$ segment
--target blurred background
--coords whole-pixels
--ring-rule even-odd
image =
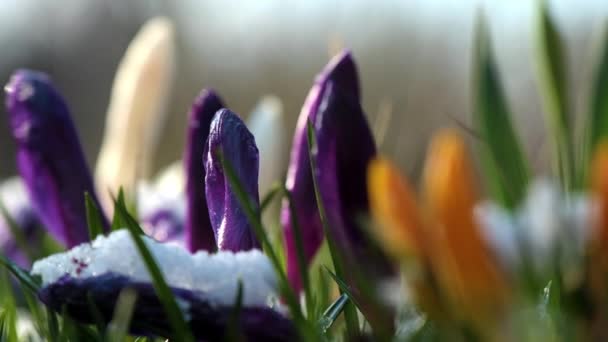
[[[363,94],[363,105],[380,139],[381,149],[396,159],[405,172],[415,173],[431,132],[439,126],[468,124],[470,116],[470,98],[472,42],[476,14],[482,7],[490,24],[495,52],[509,101],[528,154],[537,169],[542,169],[547,160],[541,109],[534,68],[533,29],[537,1],[413,0],[357,0],[259,1],[235,0],[200,1],[190,0],[176,1],[64,0],[57,2],[38,0],[1,0],[0,5],[0,80],[5,83],[14,69],[23,67],[36,69],[49,73],[71,107],[90,165],[94,164],[100,146],[112,81],[117,66],[129,42],[147,18],[165,14],[175,22],[177,37],[178,69],[169,108],[169,116],[155,159],[156,170],[181,157],[184,140],[186,114],[193,99],[202,87],[215,87],[234,111],[246,117],[262,95],[275,94],[284,102],[287,135],[291,136],[301,107],[314,78],[331,56],[344,46],[351,49],[359,65]],[[604,0],[549,0],[551,12],[566,40],[569,87],[573,112],[584,113],[596,47],[600,42],[602,29],[608,18],[608,3]],[[3,107],[0,125],[0,177],[15,174],[13,146],[7,127],[6,114]],[[377,119],[389,117],[388,125]]]

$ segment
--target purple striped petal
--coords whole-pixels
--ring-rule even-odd
[[[26,70],[19,70],[13,76],[5,88],[6,94],[6,106],[9,113],[12,134],[17,145],[17,164],[20,174],[26,185],[33,205],[44,225],[57,240],[69,247],[88,241],[88,233],[84,203],[84,192],[89,192],[97,205],[101,207],[94,194],[94,187],[89,168],[85,160],[75,128],[64,100],[53,86],[49,78],[44,74]]]
[[[138,282],[118,274],[107,273],[99,276],[78,279],[65,276],[41,289],[39,297],[47,306],[59,313],[64,307],[73,318],[84,323],[95,323],[95,318],[90,310],[89,297],[92,299],[105,322],[110,322],[120,292],[126,288],[133,288],[137,294],[137,298],[130,327],[131,333],[140,335],[170,337],[171,331],[168,319],[152,285],[146,282]],[[204,293],[175,288],[172,289],[185,314],[196,340],[217,341],[224,340],[232,323],[234,307],[225,305],[218,305],[205,299]],[[292,323],[278,312],[268,307],[242,307],[237,325],[239,332],[249,341],[292,341],[297,339]]]
[[[258,150],[253,136],[239,117],[234,113],[226,109],[222,109],[216,113],[211,125],[207,146],[204,157],[206,173],[205,181],[206,189],[206,197],[209,208],[209,214],[219,250],[229,250],[234,251],[247,250],[260,247],[256,237],[235,193],[225,175],[223,166],[218,154],[219,153],[230,163],[243,186],[246,193],[254,204],[257,211],[259,207],[258,181],[259,163]]]
[[[205,167],[203,163],[203,156],[209,133],[211,122],[216,112],[225,107],[218,95],[212,90],[203,90],[195,101],[189,114],[188,135],[184,159],[186,174],[186,217],[185,240],[186,246],[192,253],[202,249],[211,252],[217,249],[213,229],[209,217],[209,212],[205,195]]]
[[[318,250],[322,242],[324,235],[315,196],[309,157],[307,137],[307,127],[308,121],[315,122],[322,103],[323,96],[330,80],[349,90],[358,98],[359,92],[357,76],[350,55],[334,57],[316,78],[313,86],[309,92],[299,116],[293,142],[290,161],[286,183],[287,190],[291,192],[294,203],[295,213],[301,232],[306,261],[310,262]],[[298,265],[294,234],[292,223],[293,218],[288,204],[284,203],[281,215],[281,222],[284,229],[286,248],[288,277],[293,288],[299,291],[302,287]]]

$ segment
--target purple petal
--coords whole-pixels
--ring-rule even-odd
[[[64,307],[73,318],[84,323],[95,323],[94,318],[90,310],[89,297],[93,300],[106,323],[111,320],[117,299],[121,291],[126,288],[132,288],[138,293],[130,328],[131,333],[141,335],[170,337],[171,331],[167,317],[152,285],[145,282],[136,282],[125,276],[109,273],[97,276],[77,279],[66,276],[40,290],[39,297],[48,307],[60,313]],[[173,292],[177,300],[181,303],[191,329],[197,340],[219,341],[225,338],[231,323],[234,308],[226,305],[217,305],[205,299],[204,293],[174,288]],[[291,322],[276,311],[267,307],[241,307],[238,330],[249,341],[291,341],[296,339],[295,330]]]
[[[91,174],[85,160],[75,128],[64,100],[53,86],[49,78],[44,74],[26,70],[19,70],[12,77],[6,88],[6,106],[9,114],[12,133],[17,145],[17,165],[21,176],[26,184],[32,204],[44,225],[56,239],[70,247],[89,240],[84,203],[84,192],[89,192],[100,209],[101,207],[95,196]]]
[[[192,253],[202,249],[212,252],[216,249],[216,245],[214,233],[209,217],[209,212],[205,195],[205,168],[202,160],[209,133],[211,122],[216,112],[224,107],[220,98],[211,90],[203,90],[195,101],[189,114],[188,135],[184,159],[186,174],[186,223],[185,238],[186,246]]]
[[[222,109],[216,113],[211,124],[210,132],[204,158],[206,173],[205,181],[206,187],[206,197],[209,208],[209,214],[219,250],[239,251],[260,247],[243,209],[224,172],[223,166],[218,153],[222,155],[235,171],[247,194],[257,210],[259,209],[258,179],[259,165],[258,150],[253,136],[239,117],[227,109]]]
[[[171,208],[159,208],[159,209],[143,217],[141,221],[144,232],[158,242],[174,242],[181,245],[184,233],[184,219],[176,212]]]
[[[358,222],[362,214],[366,214],[369,210],[367,187],[367,166],[376,153],[375,142],[360,104],[357,72],[351,53],[345,53],[338,57],[338,62],[332,73],[327,75],[325,88],[322,94],[317,114],[312,121],[318,144],[316,152],[317,168],[314,172],[319,184],[319,190],[326,212],[331,234],[341,251],[347,258],[346,262],[355,262],[366,277],[376,275],[380,276],[392,273],[392,268],[389,262],[371,242]]]
[[[295,213],[301,232],[306,261],[310,262],[321,245],[324,235],[315,196],[309,157],[307,137],[307,127],[308,121],[315,122],[320,108],[322,99],[327,86],[330,81],[346,89],[358,98],[359,94],[358,80],[352,59],[348,53],[334,58],[315,79],[315,83],[309,92],[299,116],[293,142],[290,161],[286,183],[287,190],[291,192],[294,203]],[[293,218],[288,204],[284,203],[281,216],[281,222],[284,229],[286,246],[288,278],[294,289],[299,291],[302,287],[298,265],[294,233],[292,225]]]

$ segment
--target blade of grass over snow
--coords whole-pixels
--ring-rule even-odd
[[[94,240],[98,235],[103,235],[103,223],[101,213],[88,192],[85,192],[85,207],[86,211],[87,225],[89,230],[89,234],[90,240]]]
[[[480,15],[477,23],[475,48],[474,65],[473,69],[475,73],[473,78],[474,108],[473,112],[475,125],[481,136],[483,142],[480,148],[482,164],[487,181],[495,199],[508,208],[514,208],[520,201],[524,197],[529,178],[529,169],[511,120],[511,116],[503,90],[501,86],[499,72],[492,55],[490,38],[485,22]]]
[[[113,231],[121,229],[126,227],[127,223],[123,221],[123,216],[119,214],[116,209],[116,207],[114,213],[113,218],[111,224],[111,231]],[[112,198],[116,205],[117,207],[119,203],[120,205],[126,208],[126,205],[124,192],[122,187],[120,188],[119,189],[118,195],[115,199],[113,195],[112,194]]]
[[[283,193],[288,202],[290,213],[291,223],[294,234],[294,237],[296,248],[298,267],[303,286],[305,296],[307,316],[310,320],[313,310],[312,294],[310,286],[309,270],[307,266],[305,255],[301,228],[299,225],[296,211],[291,192],[287,188],[283,187]]]
[[[583,154],[584,159],[580,163],[581,167],[584,168],[581,172],[581,177],[587,177],[587,167],[595,147],[600,140],[608,137],[608,95],[608,64],[608,22],[605,22],[603,28],[601,37],[602,41],[597,56],[597,60],[592,78],[592,87],[589,102],[589,111],[585,129],[585,144]]]
[[[319,187],[315,170],[317,170],[316,163],[316,152],[318,147],[312,123],[308,120],[307,125],[307,138],[309,157],[312,173],[313,185],[320,218],[328,245],[336,274],[341,278],[343,278],[342,265],[339,252],[335,243],[328,224],[325,210],[319,190]],[[359,326],[357,313],[355,307],[352,305],[347,305],[345,309],[345,317],[347,328],[347,332],[351,338],[359,335]],[[344,293],[343,289],[341,287],[341,293]]]
[[[173,330],[172,334],[176,341],[194,341],[188,326],[173,294],[166,282],[159,267],[150,251],[146,245],[142,237],[142,230],[134,219],[128,213],[124,202],[115,201],[115,216],[119,215],[119,220],[126,223],[126,227],[130,233],[136,247],[145,264],[152,279],[152,283],[156,293],[166,312],[170,324]]]
[[[564,49],[562,45],[562,39],[554,22],[549,13],[546,0],[541,2],[536,21],[537,46],[536,50],[537,54],[536,58],[540,88],[550,138],[551,136],[554,150],[555,168],[562,184],[565,189],[571,189],[575,187],[576,177],[573,156],[573,144],[569,116],[566,73],[564,55]]]
[[[226,158],[218,151],[217,154],[221,161],[228,183],[233,190],[254,231],[256,236],[262,245],[264,251],[272,263],[279,278],[279,288],[289,308],[299,332],[303,336],[307,336],[311,337],[311,332],[303,316],[299,302],[296,295],[290,286],[285,272],[275,250],[274,250],[264,229],[261,223],[259,212],[255,210],[251,200],[244,190],[244,188],[237,176],[234,168]]]

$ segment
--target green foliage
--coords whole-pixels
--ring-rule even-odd
[[[482,19],[478,19],[477,36],[475,42],[475,62],[473,70],[475,70],[473,89],[474,97],[474,121],[483,141],[480,147],[480,155],[485,176],[494,197],[498,202],[508,208],[514,208],[521,200],[525,194],[529,179],[528,166],[512,124],[506,98],[500,84],[500,76],[492,54],[489,34]]]

